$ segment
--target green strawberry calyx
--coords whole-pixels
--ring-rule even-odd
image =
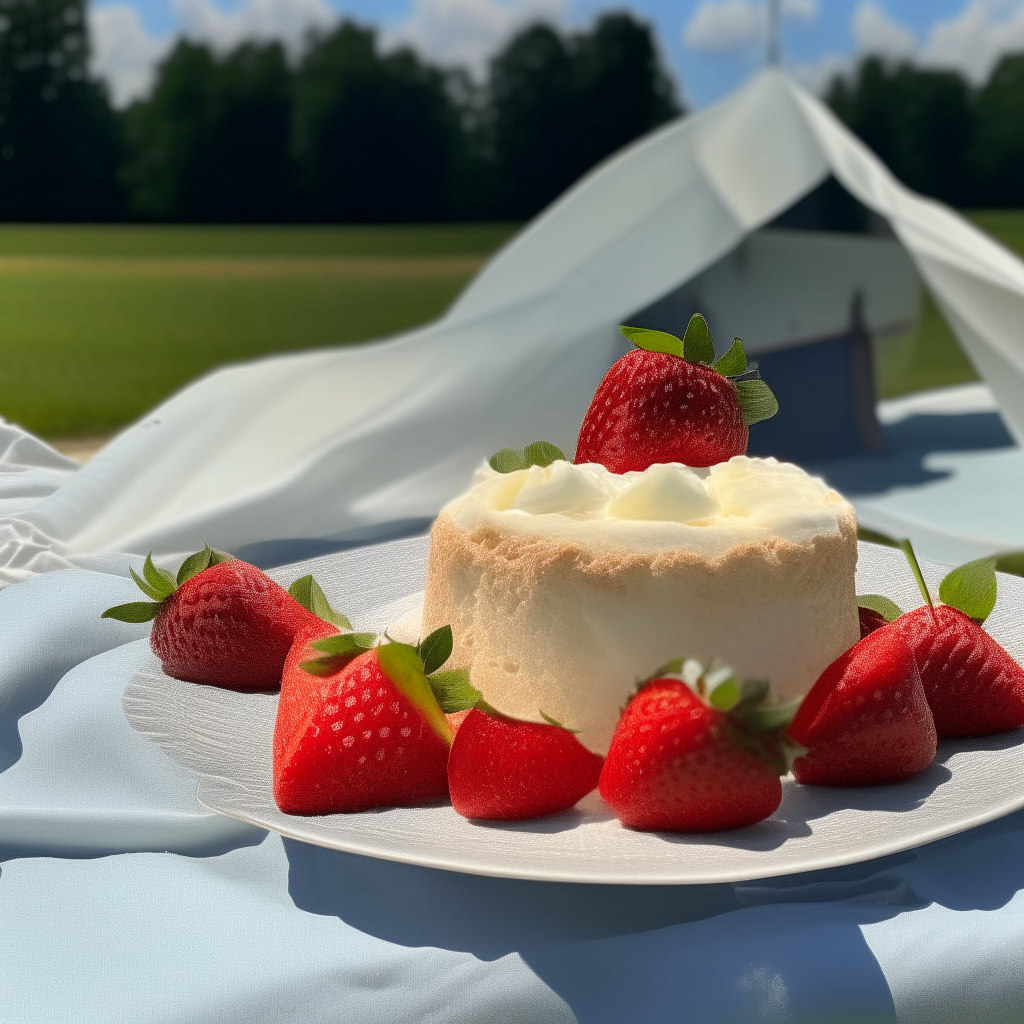
[[[535,441],[521,449],[503,448],[490,457],[489,464],[496,472],[506,474],[536,466],[544,468],[556,461],[568,461],[564,453],[553,443],[545,441]]]
[[[665,353],[714,370],[731,382],[735,387],[744,424],[748,427],[769,418],[778,412],[778,403],[769,386],[761,378],[756,362],[748,364],[741,339],[735,338],[727,352],[716,360],[716,351],[706,319],[699,313],[693,313],[682,339],[666,332],[624,325],[619,327],[620,333],[636,346],[647,351]]]
[[[786,775],[791,769],[793,761],[807,753],[807,748],[793,741],[786,731],[803,698],[781,703],[768,703],[770,685],[767,680],[751,679],[740,680],[732,668],[715,659],[706,666],[694,658],[676,658],[667,663],[638,685],[637,692],[658,680],[677,679],[682,681],[710,707],[723,714],[728,737],[736,744],[760,756],[774,767],[780,775]]]
[[[309,645],[322,656],[301,662],[299,667],[310,674],[320,676],[333,675],[359,655],[376,648],[382,670],[422,712],[438,733],[451,739],[450,730],[443,716],[474,707],[481,699],[481,692],[471,685],[468,669],[441,670],[453,651],[453,638],[451,627],[446,625],[432,632],[415,646],[393,640],[384,633],[385,642],[378,644],[378,635],[371,633],[343,632],[315,640]]]
[[[341,630],[350,632],[354,629],[348,617],[332,608],[323,590],[312,575],[306,575],[295,580],[288,589],[288,593],[301,605],[320,619],[336,626]]]
[[[903,614],[902,609],[890,599],[882,595],[874,594],[857,595],[857,605],[880,614],[888,622],[893,622]]]
[[[122,622],[141,623],[155,618],[166,599],[188,580],[213,565],[234,559],[232,555],[213,549],[206,543],[204,549],[189,556],[182,562],[176,575],[168,570],[154,566],[151,551],[145,559],[142,578],[129,566],[131,575],[139,587],[151,600],[146,602],[133,602],[112,607],[102,613],[101,618],[111,618]]]
[[[984,623],[996,603],[998,586],[995,568],[998,560],[995,555],[969,562],[953,569],[944,577],[939,586],[939,599],[943,604],[961,611],[980,626]],[[919,588],[935,619],[934,602],[926,584],[910,540],[905,538],[898,543],[906,556]]]

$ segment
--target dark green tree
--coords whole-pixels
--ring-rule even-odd
[[[291,77],[281,45],[247,43],[220,59],[205,46],[181,41],[161,65],[151,99],[135,104],[125,115],[133,155],[124,173],[135,212],[148,219],[210,222],[281,221],[293,214],[293,171],[289,150],[291,111]]]
[[[123,154],[119,125],[101,85],[88,79],[88,44],[84,0],[0,0],[0,219],[24,221],[108,220],[122,213],[121,193],[117,183],[117,168]]]
[[[957,206],[967,205],[976,200],[976,189],[969,161],[974,132],[973,100],[967,83],[956,73],[924,70],[907,65],[892,68],[874,57],[863,62],[851,82],[839,77],[833,81],[826,100],[841,119],[875,151],[899,179],[913,189]]]
[[[978,190],[977,205],[996,208],[1024,207],[1024,55],[1019,54],[1003,58],[988,82],[979,92],[975,106],[977,127],[971,154],[971,166],[976,176]]]
[[[310,219],[352,222],[392,222],[441,220],[452,215],[452,170],[460,142],[460,124],[445,74],[422,63],[411,51],[403,50],[383,57],[378,51],[374,31],[345,21],[329,35],[315,40],[297,73],[295,118],[293,124],[294,151],[300,167],[303,209]]]
[[[600,16],[592,30],[565,38],[549,27],[538,25],[519,33],[491,63],[489,144],[501,216],[524,219],[539,211],[595,164],[638,137],[681,112],[671,81],[661,66],[650,28],[624,12]]]

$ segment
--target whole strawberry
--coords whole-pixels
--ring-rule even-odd
[[[468,714],[456,733],[448,765],[449,790],[454,810],[468,818],[499,820],[524,820],[565,810],[574,805],[597,785],[604,759],[586,749],[567,728],[552,721],[546,724],[508,718],[481,701]]]
[[[664,332],[625,327],[619,329],[637,347],[615,362],[604,377],[582,421],[574,462],[599,463],[615,473],[641,471],[656,463],[678,462],[695,467],[706,467],[746,453],[750,425],[774,415],[778,407],[772,391],[759,378],[755,364],[749,367],[739,338],[722,358],[715,362],[715,349],[706,323],[700,314],[693,314],[682,340]]]
[[[322,624],[322,619],[257,568],[208,547],[185,560],[176,575],[154,566],[151,557],[147,557],[143,579],[132,570],[132,577],[151,601],[135,602],[108,609],[102,616],[135,623],[155,619],[150,638],[151,649],[161,659],[163,670],[174,678],[246,692],[276,689],[280,684],[284,662],[297,631]],[[313,595],[319,602],[322,614],[351,629],[345,617],[333,612],[312,577],[305,577],[292,585],[299,597]]]
[[[976,560],[951,571],[940,584],[939,597],[944,604],[936,604],[931,597],[909,541],[901,542],[927,605],[900,616],[893,624],[912,647],[939,738],[983,736],[1024,727],[1024,669],[981,627],[994,606],[997,592],[994,558]]]
[[[696,679],[697,693],[682,679],[656,678],[644,684],[624,710],[613,737],[599,781],[599,793],[626,827],[645,830],[699,832],[738,828],[768,818],[779,806],[782,794],[780,776],[789,770],[787,752],[780,734],[792,713],[793,707],[758,707],[767,692],[767,685],[749,681],[741,686],[731,676],[712,688],[704,700],[705,676],[702,670]]]
[[[798,783],[829,786],[862,786],[895,782],[921,772],[933,762],[937,744],[936,729],[912,651],[895,625],[885,625],[871,633],[829,665],[803,700],[788,729],[789,737],[809,750],[794,761],[792,771]]]
[[[311,634],[299,636],[286,661],[273,742],[273,797],[284,813],[308,815],[358,811],[380,806],[411,806],[441,799],[448,795],[447,766],[452,734],[424,669],[429,668],[430,651],[395,642],[367,649],[373,635],[347,633],[317,638]]]

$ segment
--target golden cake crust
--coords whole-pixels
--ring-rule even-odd
[[[456,643],[450,665],[470,668],[472,680],[492,705],[513,716],[539,720],[541,711],[580,731],[580,740],[596,752],[605,753],[620,710],[636,683],[673,657],[721,658],[743,677],[768,678],[779,700],[804,693],[831,661],[860,638],[854,578],[857,555],[855,512],[841,499],[834,506],[839,532],[819,534],[803,544],[777,537],[738,544],[713,559],[689,550],[671,549],[646,553],[586,547],[576,541],[509,534],[488,523],[464,529],[446,509],[432,529],[423,621],[424,634],[448,622]]]

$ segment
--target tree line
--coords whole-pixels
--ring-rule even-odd
[[[627,13],[605,13],[586,31],[565,33],[541,24],[524,29],[493,57],[483,83],[463,72],[435,67],[409,50],[383,52],[373,30],[347,20],[311,40],[294,62],[279,43],[247,43],[226,54],[182,40],[159,66],[150,95],[120,112],[111,107],[103,84],[89,77],[85,0],[0,0],[0,221],[393,222],[530,218],[600,160],[683,110],[649,27]],[[958,75],[866,60],[851,78],[835,78],[826,96],[833,109],[912,188],[958,206],[1024,207],[1024,55],[1005,58],[982,88],[972,88]]]
[[[150,96],[120,112],[111,109],[102,86],[88,77],[84,0],[0,0],[0,220],[128,220],[202,222],[401,222],[529,218],[602,158],[683,111],[662,64],[650,28],[626,13],[604,14],[586,32],[564,33],[540,24],[523,30],[492,59],[486,81],[478,84],[467,73],[433,67],[410,50],[383,53],[373,30],[344,20],[332,32],[312,37],[300,60],[291,63],[278,43],[247,43],[224,55],[194,42],[180,41],[160,66]]]

